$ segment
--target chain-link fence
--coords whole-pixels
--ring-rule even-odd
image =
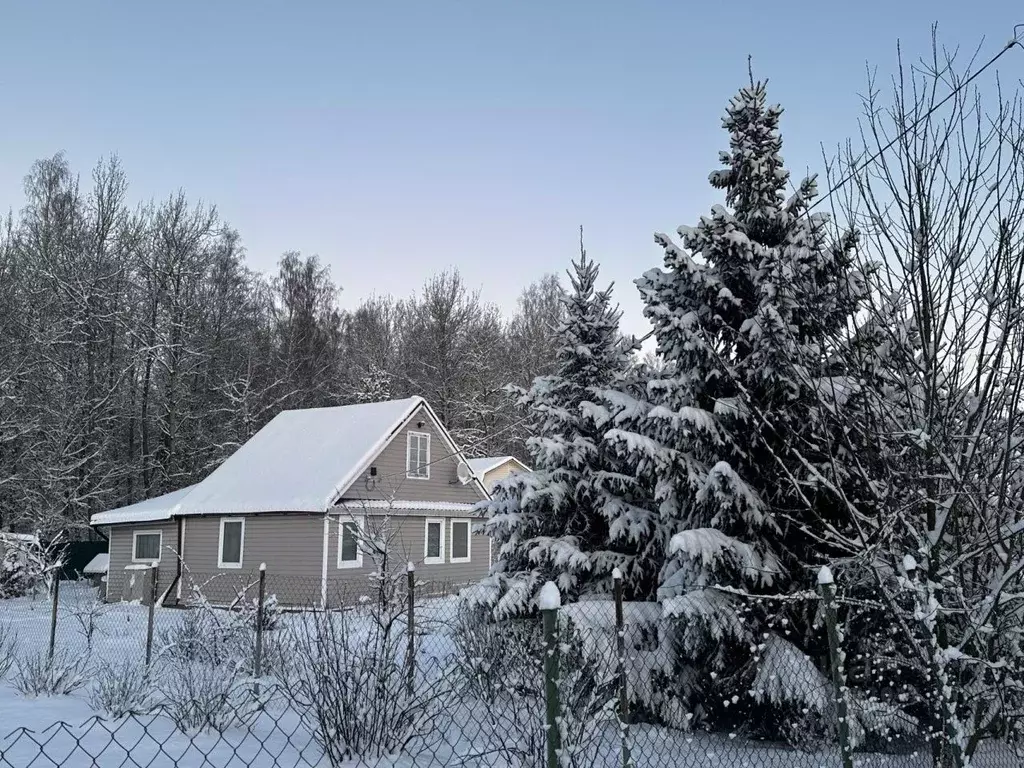
[[[541,617],[495,619],[492,612],[457,594],[459,585],[422,582],[404,574],[324,596],[323,581],[263,573],[189,574],[178,609],[135,603],[103,604],[95,587],[85,582],[64,582],[54,602],[41,595],[0,602],[0,718],[0,766],[208,766],[215,768],[382,766],[542,766],[840,768],[835,681],[829,676],[827,627],[820,622],[800,646],[821,649],[818,659],[788,641],[784,622],[736,656],[726,636],[714,647],[698,648],[679,622],[665,621],[663,605],[597,599],[546,610]],[[897,722],[898,716],[841,689],[855,765],[914,768],[932,765],[931,750],[918,731]],[[1023,764],[1007,743],[983,743],[972,764],[993,768]],[[753,619],[739,611],[729,618],[738,625]]]

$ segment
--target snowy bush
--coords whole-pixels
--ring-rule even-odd
[[[87,648],[91,651],[100,618],[109,611],[110,605],[99,598],[97,591],[86,580],[79,580],[74,586],[71,596],[65,600],[62,595],[60,607],[62,611],[71,617],[78,626],[86,643]]]
[[[543,665],[544,647],[539,618],[496,620],[483,608],[464,607],[454,637],[456,649],[453,659],[459,692],[476,731],[467,734],[479,755],[501,755],[511,763],[544,766],[547,740]],[[580,644],[572,638],[562,636],[559,686],[562,720],[563,766],[592,766],[604,725],[614,721],[615,689],[614,667],[610,668],[583,653]]]
[[[169,665],[163,669],[156,682],[162,700],[161,711],[169,716],[181,732],[190,733],[212,730],[219,733],[236,723],[243,720],[252,702],[250,692],[241,680],[236,666],[229,663],[214,665],[209,663],[180,661]]]
[[[0,563],[0,599],[9,599],[24,596],[29,590],[30,582],[25,564],[19,556],[17,551],[7,547]]]
[[[82,655],[73,655],[59,649],[50,660],[46,651],[30,654],[17,661],[13,685],[23,695],[30,697],[56,695],[67,695],[76,691],[83,687],[87,681],[85,674],[89,657]]]
[[[405,658],[406,638],[397,625],[376,613],[355,615],[347,612],[316,611],[305,614],[291,625],[295,662],[288,671],[284,692],[291,706],[307,715],[314,737],[334,767],[354,758],[374,758],[402,753],[414,739],[422,738],[437,728],[436,719],[445,715],[443,698],[449,687],[445,673],[436,665],[418,670],[410,688]]]
[[[153,707],[156,698],[152,680],[144,667],[129,661],[105,663],[95,670],[93,683],[88,692],[88,700],[93,709],[103,712],[115,718],[119,718],[129,714],[149,711]]]
[[[262,633],[261,678],[273,677],[282,680],[286,679],[296,661],[293,635],[283,626],[273,631],[267,630]],[[255,659],[256,633],[248,631],[248,627],[236,636],[238,655],[235,660],[241,672],[247,675],[255,675]]]
[[[266,595],[263,603],[262,628],[265,632],[274,630],[280,627],[283,613],[278,603],[276,595]],[[259,601],[258,596],[247,600],[242,595],[235,609],[246,625],[256,631],[261,617],[258,609]]]
[[[0,680],[5,680],[11,669],[17,659],[18,639],[16,631],[7,622],[0,624]]]
[[[497,621],[490,617],[486,609],[474,609],[462,608],[454,636],[456,650],[454,658],[460,681],[469,691],[528,690],[535,687],[537,670],[534,661],[540,659],[543,652],[543,645],[539,622],[536,618],[512,619]]]
[[[245,618],[239,613],[213,608],[205,598],[197,592],[181,619],[170,628],[160,632],[157,639],[161,655],[170,661],[192,661],[215,665],[226,664],[246,656],[254,644],[254,634]]]
[[[20,597],[43,587],[48,589],[54,574],[58,574],[63,565],[63,553],[65,545],[62,535],[57,535],[48,543],[44,544],[38,535],[10,534],[2,534],[3,555],[0,561],[0,599]]]

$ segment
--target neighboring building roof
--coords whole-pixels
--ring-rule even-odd
[[[172,492],[120,508],[94,514],[90,521],[92,525],[104,525],[128,522],[149,522],[169,519],[174,508],[184,497],[197,486],[193,485]]]
[[[495,469],[510,461],[514,462],[520,466],[524,471],[530,471],[530,468],[513,456],[501,456],[497,457],[476,458],[467,460],[467,463],[474,474],[482,480],[485,475]]]
[[[99,553],[86,565],[82,572],[85,575],[107,574],[109,566],[109,553]]]
[[[268,512],[326,512],[350,487],[411,417],[422,407],[430,414],[452,453],[457,455],[457,449],[429,405],[420,396],[407,399],[336,407],[285,411],[275,417],[200,483],[187,489],[149,501],[92,516],[92,525],[165,519],[175,516],[248,514]],[[481,483],[477,482],[481,494],[486,494]]]

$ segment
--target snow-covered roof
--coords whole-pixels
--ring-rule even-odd
[[[407,399],[336,407],[296,410],[281,412],[229,457],[178,504],[173,514],[189,515],[276,512],[324,512],[351,484],[387,443],[393,434],[424,401],[417,396]]]
[[[523,469],[528,471],[529,468],[513,456],[500,456],[498,457],[491,457],[468,459],[467,463],[472,471],[477,477],[482,479],[487,473],[499,467],[509,461],[515,462]]]
[[[88,575],[107,574],[109,566],[109,553],[99,553],[91,559],[81,573]]]
[[[148,522],[165,520],[169,519],[175,506],[189,493],[197,486],[193,485],[169,493],[116,509],[94,514],[90,521],[92,525],[105,525],[130,522]]]
[[[92,516],[92,525],[165,519],[174,516],[248,514],[267,512],[327,512],[384,448],[396,433],[421,406],[430,412],[443,436],[447,438],[444,428],[421,397],[337,407],[283,411],[274,418],[201,482],[187,489],[135,505]],[[423,502],[408,502],[423,510]]]

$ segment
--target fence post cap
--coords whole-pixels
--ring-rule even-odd
[[[259,569],[260,572],[265,572],[267,569],[266,563],[264,562],[260,564]]]
[[[561,597],[557,585],[551,581],[547,581],[541,589],[538,600],[540,610],[557,610],[561,604]]]
[[[821,567],[818,573],[817,580],[819,585],[830,585],[834,584],[834,578],[831,569],[826,565]]]
[[[621,581],[623,577],[622,571],[617,566],[613,570],[612,576],[613,580]]]
[[[408,573],[412,573],[416,570],[414,562],[408,560],[407,565],[407,571]]]

